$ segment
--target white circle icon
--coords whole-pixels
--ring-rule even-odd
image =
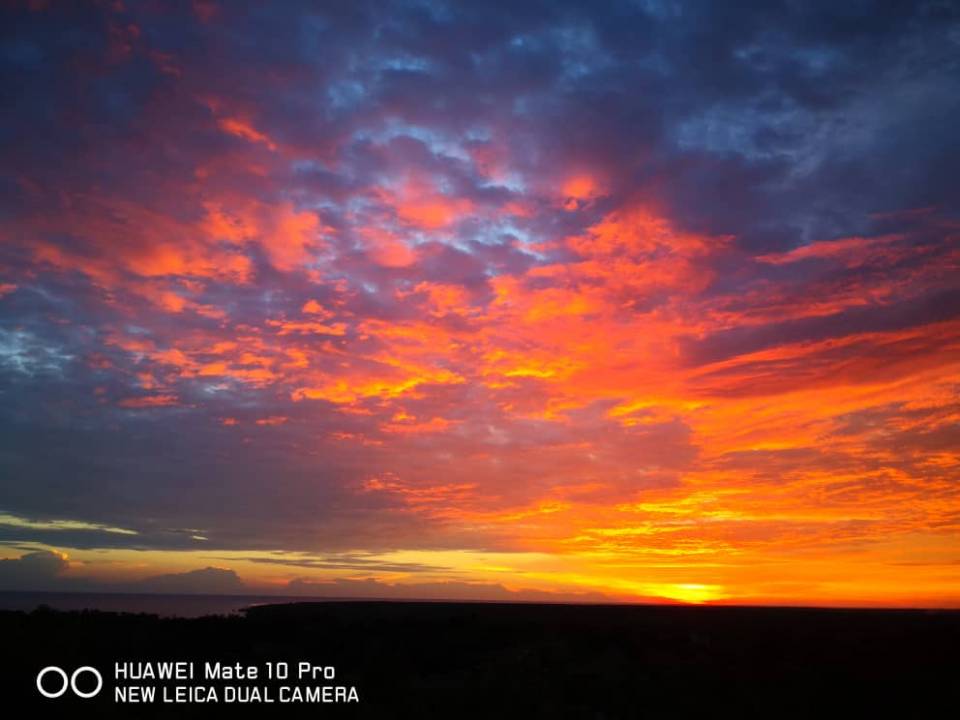
[[[61,668],[54,666],[47,666],[38,673],[36,680],[37,689],[44,697],[51,698],[57,698],[63,695],[69,685],[69,681],[66,673]],[[55,672],[61,676],[63,684],[60,690],[54,693],[48,692],[44,689],[43,682],[43,677],[50,672]]]
[[[86,699],[96,696],[102,689],[103,681],[101,673],[91,666],[82,666],[76,669],[68,678],[67,673],[62,668],[55,666],[49,666],[42,669],[36,677],[36,685],[38,690],[44,697],[53,699],[61,697],[66,691],[69,686],[77,697]],[[84,692],[77,688],[77,678],[84,672],[93,674],[96,678],[96,688],[89,692]],[[58,674],[62,680],[62,687],[55,692],[49,692],[44,686],[43,678],[50,673]]]
[[[102,688],[103,682],[101,674],[94,668],[90,666],[82,666],[75,670],[70,679],[70,685],[76,695],[84,699],[93,697],[99,693]],[[97,683],[96,688],[90,692],[84,693],[77,688],[76,682],[77,676],[85,671],[91,673],[96,677]]]

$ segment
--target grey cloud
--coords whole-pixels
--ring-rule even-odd
[[[247,589],[235,571],[228,569],[207,567],[186,572],[153,576],[130,585],[130,587],[144,592],[196,594],[234,594],[239,593]]]
[[[535,602],[576,602],[595,603],[610,602],[610,597],[598,592],[558,592],[529,590],[511,590],[498,583],[484,583],[449,581],[426,583],[387,583],[372,579],[341,579],[331,582],[316,582],[299,579],[293,580],[287,585],[287,593],[296,596],[324,598],[431,600],[528,601]]]
[[[41,590],[51,589],[61,582],[63,573],[69,566],[68,561],[60,554],[50,551],[40,550],[27,553],[17,558],[0,560],[0,588],[10,590],[20,590],[24,589]]]

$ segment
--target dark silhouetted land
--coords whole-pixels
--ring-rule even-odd
[[[84,705],[99,717],[350,717],[527,718],[826,717],[842,714],[859,718],[883,711],[906,717],[929,717],[933,708],[953,709],[960,675],[960,613],[953,611],[829,610],[777,608],[609,606],[411,602],[328,602],[254,607],[243,616],[182,619],[119,613],[39,611],[0,613],[4,663],[3,688],[7,703],[22,695],[28,707],[55,709],[60,717]],[[105,675],[105,692],[93,700],[39,698],[34,685],[35,674],[45,665],[111,667],[119,660],[187,660],[250,664],[301,659],[336,666],[338,684],[357,686],[360,705],[168,705],[118,706],[111,703],[113,678]]]

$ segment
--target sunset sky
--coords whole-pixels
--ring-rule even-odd
[[[960,14],[955,3],[495,2],[358,2],[344,3],[7,2],[0,21],[0,144],[0,587],[10,589],[211,591],[325,595],[960,607]]]

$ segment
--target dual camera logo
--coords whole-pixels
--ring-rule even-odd
[[[42,669],[36,677],[36,686],[41,695],[47,698],[59,698],[69,689],[78,697],[86,699],[94,697],[101,691],[103,684],[103,678],[99,671],[90,666],[84,666],[77,668],[69,677],[63,668],[55,666],[49,666]],[[95,678],[96,684],[94,689],[85,691],[78,688],[77,679],[85,674],[90,674]],[[54,678],[46,679],[47,675],[54,675]]]

